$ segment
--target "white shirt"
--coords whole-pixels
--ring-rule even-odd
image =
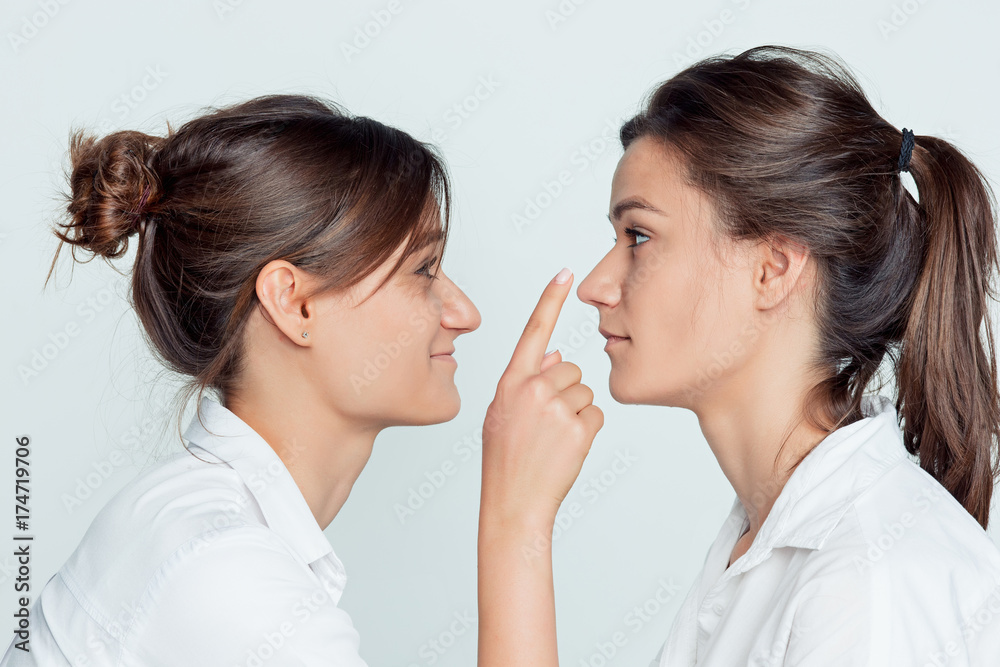
[[[195,415],[183,436],[196,456],[225,463],[206,463],[187,451],[175,454],[135,478],[100,511],[72,556],[45,586],[31,608],[29,654],[9,645],[0,666],[24,665],[89,667],[308,666],[366,667],[358,652],[360,639],[348,615],[337,606],[346,582],[346,573],[289,472],[272,448],[240,418],[210,397],[202,397],[201,412],[207,431]]]
[[[832,432],[805,457],[783,487],[748,551],[726,569],[735,543],[750,524],[738,497],[707,555],[705,564],[678,612],[663,648],[650,667],[822,666],[921,667],[1000,666],[1000,551],[976,520],[944,488],[907,455],[892,400],[879,394],[863,397],[864,418]]]

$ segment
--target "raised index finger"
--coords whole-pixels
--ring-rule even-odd
[[[506,372],[513,370],[524,374],[539,373],[542,360],[556,323],[559,313],[569,291],[573,272],[565,267],[545,288],[538,303],[532,313],[516,346]]]

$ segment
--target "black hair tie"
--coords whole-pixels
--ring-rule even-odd
[[[910,171],[910,162],[912,153],[915,143],[914,133],[910,130],[903,128],[902,133],[902,141],[898,163],[897,172]]]

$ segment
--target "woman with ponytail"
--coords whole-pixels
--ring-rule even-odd
[[[609,214],[616,243],[576,290],[581,300],[597,308],[611,363],[610,392],[621,403],[681,407],[694,411],[709,445],[737,495],[652,667],[1000,665],[1000,552],[985,531],[996,478],[1000,404],[989,306],[997,267],[996,205],[985,177],[957,148],[940,138],[893,127],[873,109],[855,78],[837,59],[815,52],[768,46],[697,62],[657,87],[643,109],[620,128],[624,152],[613,179]],[[572,443],[548,455],[545,478],[529,474],[540,469],[536,448],[514,436],[516,424],[501,422],[484,437],[480,551],[480,667],[557,665],[549,541],[557,507],[578,473],[586,450]],[[517,414],[521,405],[501,381],[493,415]],[[527,508],[522,498],[532,487],[537,502]],[[536,557],[517,558],[527,543]]]

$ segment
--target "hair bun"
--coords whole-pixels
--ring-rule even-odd
[[[60,225],[67,229],[67,233],[55,232],[62,240],[108,258],[118,258],[128,250],[128,237],[140,229],[140,225],[161,195],[160,179],[149,165],[151,157],[164,140],[136,131],[118,131],[99,139],[78,130],[71,137],[70,148],[71,174],[69,178],[71,188],[67,209],[71,219],[68,224]]]

